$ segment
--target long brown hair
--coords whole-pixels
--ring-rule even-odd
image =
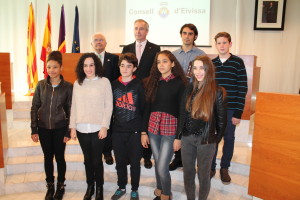
[[[170,51],[166,50],[165,50],[158,53],[157,54],[154,60],[153,65],[150,72],[150,76],[149,77],[145,79],[144,84],[145,82],[145,86],[146,100],[149,102],[153,102],[155,98],[157,90],[159,80],[161,76],[161,74],[158,69],[157,64],[158,55],[163,54],[169,58],[172,64],[174,61],[174,66],[172,69],[172,74],[176,77],[182,80],[185,85],[187,84],[187,80],[184,72],[180,64],[176,58]]]
[[[201,119],[205,121],[209,121],[213,114],[214,103],[216,98],[216,92],[217,88],[215,78],[215,68],[212,62],[208,56],[205,55],[196,57],[192,63],[192,67],[194,67],[194,62],[198,60],[203,62],[203,66],[205,71],[205,75],[203,81],[199,82],[195,77],[193,70],[192,69],[193,77],[193,88],[191,93],[187,98],[186,106],[185,106],[188,111],[191,112],[191,117],[195,119]],[[192,99],[193,95],[194,97],[192,101]]]

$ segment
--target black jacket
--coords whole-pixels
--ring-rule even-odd
[[[68,128],[69,124],[70,113],[73,87],[71,83],[64,81],[63,76],[61,76],[61,80],[60,84],[56,87],[52,87],[50,82],[50,78],[48,75],[47,79],[42,80],[38,82],[34,95],[32,102],[31,113],[31,124],[32,134],[38,134],[38,127],[49,129]],[[66,136],[69,136],[67,130]]]
[[[216,102],[215,100],[213,115],[210,120],[206,122],[200,119],[191,119],[190,114],[191,113],[186,110],[185,105],[187,101],[187,97],[191,94],[193,87],[191,83],[186,89],[184,93],[183,100],[180,106],[179,126],[177,132],[176,139],[180,139],[182,135],[183,136],[187,136],[193,134],[198,135],[202,134],[202,144],[213,143],[219,143],[223,137],[226,126],[227,120],[227,105],[224,96],[222,88],[218,86],[216,97]],[[187,131],[186,123],[188,118],[190,119],[189,129],[194,131]]]
[[[118,80],[113,81],[112,85],[113,95],[113,117],[112,132],[124,132],[129,133],[147,131],[142,129],[143,115],[144,110],[145,106],[145,94],[144,89],[140,80],[135,78],[129,82],[126,86]]]

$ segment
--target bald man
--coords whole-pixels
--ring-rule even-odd
[[[118,56],[105,51],[105,50],[107,43],[106,39],[104,35],[100,33],[96,33],[92,35],[92,40],[91,44],[95,52],[95,53],[99,58],[100,59],[104,69],[104,76],[110,80],[111,82],[118,78],[120,75],[118,64],[119,58]]]

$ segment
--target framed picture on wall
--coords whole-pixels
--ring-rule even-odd
[[[254,29],[255,30],[284,30],[285,13],[286,5],[286,0],[256,0],[255,7]]]

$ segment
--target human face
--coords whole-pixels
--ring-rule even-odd
[[[145,41],[146,39],[146,37],[148,33],[147,26],[145,22],[139,22],[139,21],[135,23],[134,26],[134,33],[136,41],[141,42]]]
[[[94,50],[98,53],[100,53],[104,51],[106,47],[107,43],[105,37],[101,34],[96,34],[94,35],[93,35],[91,44]]]
[[[62,66],[56,61],[54,60],[49,60],[47,63],[47,72],[51,79],[59,78],[62,70]]]
[[[133,72],[135,72],[137,68],[131,63],[130,63],[126,60],[122,60],[121,64],[120,65],[120,72],[122,76],[122,80],[126,82],[126,81],[130,81],[132,78]]]
[[[216,48],[218,52],[221,56],[224,56],[229,55],[231,46],[232,46],[232,43],[228,41],[229,40],[225,37],[219,37],[218,39],[217,37],[216,44]]]
[[[95,76],[95,66],[93,58],[90,57],[85,59],[83,68],[85,75],[86,73],[86,78],[91,79],[93,79]]]
[[[163,78],[165,78],[171,74],[171,71],[174,66],[175,66],[174,62],[170,62],[172,61],[164,54],[159,54],[157,60],[157,66],[159,71],[162,75]]]
[[[196,37],[194,31],[187,27],[186,27],[184,28],[183,29],[181,35],[182,40],[183,44],[189,46],[189,45],[193,45],[194,41],[196,40],[197,36]]]
[[[198,60],[194,61],[193,69],[192,67],[193,73],[194,75],[197,80],[198,81],[200,82],[204,80],[206,74],[204,66],[202,61]]]

